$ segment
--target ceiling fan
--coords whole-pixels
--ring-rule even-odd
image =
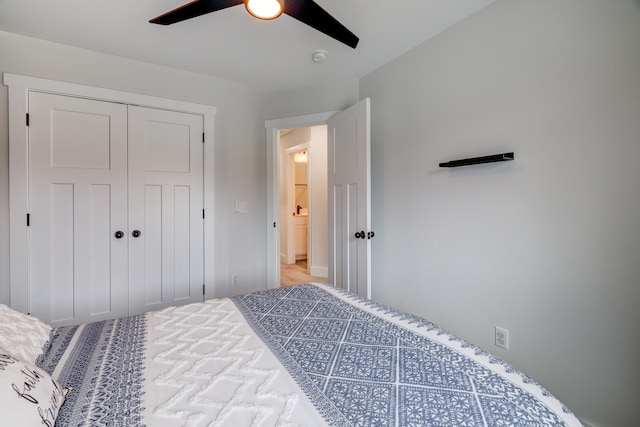
[[[274,19],[284,13],[341,42],[355,49],[359,41],[358,37],[338,21],[313,0],[195,0],[190,2],[150,20],[150,23],[168,25],[244,3],[247,10],[250,14],[260,19]]]

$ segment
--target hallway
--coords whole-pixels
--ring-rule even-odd
[[[314,282],[327,283],[328,279],[326,278],[310,276],[307,272],[307,259],[302,259],[291,265],[281,264],[281,286],[289,286],[303,283]]]

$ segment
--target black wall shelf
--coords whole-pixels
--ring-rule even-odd
[[[508,152],[510,153],[505,153],[486,156],[471,158],[456,160],[451,161],[439,164],[440,167],[455,167],[471,165],[487,163],[507,161],[514,160],[514,152]]]

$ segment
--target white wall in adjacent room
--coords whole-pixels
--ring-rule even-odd
[[[310,226],[311,254],[310,274],[313,276],[328,277],[328,166],[327,125],[311,126],[310,173]]]
[[[311,139],[311,127],[296,128],[280,136],[279,152],[279,172],[279,190],[280,198],[279,202],[280,224],[280,258],[281,262],[286,262],[288,249],[288,227],[286,226],[292,213],[287,205],[287,175],[287,158],[289,155],[286,151],[291,148],[302,144],[309,144]]]

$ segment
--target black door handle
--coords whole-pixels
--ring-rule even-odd
[[[132,232],[132,236],[135,238],[137,238],[141,235],[141,231],[139,230],[135,230]]]
[[[125,234],[121,231],[117,231],[114,233],[114,237],[117,239],[121,239],[124,235]]]
[[[365,232],[363,231],[359,231],[361,232],[356,232],[355,234],[355,238],[357,238],[364,239],[365,237]]]

